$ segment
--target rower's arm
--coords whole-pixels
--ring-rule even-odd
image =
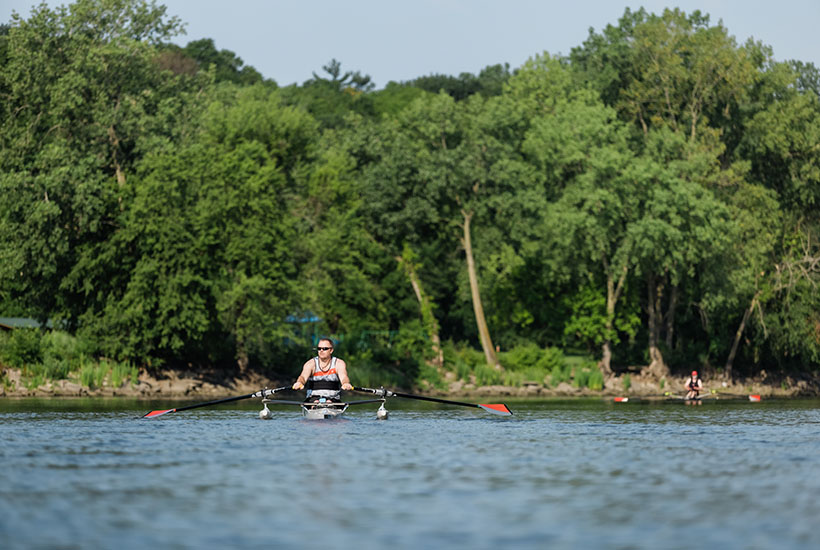
[[[347,371],[346,364],[343,360],[337,358],[336,370],[340,380],[341,386],[343,390],[352,390],[353,386],[351,385]]]
[[[300,374],[297,378],[292,387],[295,390],[299,390],[303,388],[312,373],[313,366],[311,361],[307,361],[303,366],[302,372]]]

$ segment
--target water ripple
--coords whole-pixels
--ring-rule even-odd
[[[806,549],[820,547],[817,529],[820,455],[820,405],[817,401],[751,404],[717,403],[700,407],[664,406],[613,407],[610,403],[592,401],[512,402],[516,415],[508,420],[465,409],[395,406],[389,421],[376,421],[374,410],[357,409],[341,422],[304,421],[290,410],[274,410],[272,421],[257,420],[255,407],[199,409],[151,420],[138,420],[143,405],[59,410],[58,405],[0,408],[0,548],[195,548],[223,546],[250,548],[302,548],[315,539],[315,524],[321,525],[321,539],[337,547],[378,548],[463,547],[572,548],[684,548],[692,545],[692,526],[696,526],[698,544],[729,547]]]

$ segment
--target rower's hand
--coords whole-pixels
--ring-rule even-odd
[[[352,390],[353,388],[353,387],[350,383],[346,383],[342,385],[341,389],[344,390]]]
[[[297,381],[292,385],[292,389],[295,390],[300,390],[305,387],[304,386],[302,383]]]

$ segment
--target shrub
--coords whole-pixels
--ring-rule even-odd
[[[447,386],[446,382],[436,368],[426,363],[422,363],[419,372],[418,379],[427,381],[431,387],[441,390],[446,390]]]
[[[580,369],[576,369],[573,379],[573,386],[580,388],[587,387],[591,372],[586,368],[582,368]]]
[[[457,378],[466,382],[472,382],[471,378],[476,375],[476,369],[481,365],[487,365],[483,353],[466,346],[459,347],[448,341],[443,347],[443,352],[445,368],[456,373]]]
[[[349,355],[345,359],[349,367],[349,375],[354,385],[370,387],[409,387],[413,383],[420,366],[411,358],[400,359],[393,354],[388,354],[381,350],[364,349]]]
[[[43,361],[62,361],[76,364],[80,355],[78,342],[77,338],[63,331],[50,331],[43,334],[41,340],[41,346]]]
[[[41,339],[41,331],[38,329],[26,328],[20,328],[3,335],[2,340],[0,340],[0,358],[4,362],[13,367],[22,368],[27,365],[41,362],[42,358]]]
[[[474,369],[474,373],[476,380],[476,385],[480,386],[495,385],[502,383],[502,377],[503,371],[496,370],[494,366],[486,364],[486,362],[477,365]]]
[[[604,380],[603,375],[597,367],[593,367],[587,382],[587,387],[593,390],[599,391],[603,389],[604,384]]]
[[[110,365],[104,361],[98,363],[91,361],[83,364],[80,370],[80,380],[82,385],[92,389],[103,386],[104,380],[110,369]]]
[[[567,363],[563,363],[555,366],[552,370],[550,376],[550,386],[556,386],[563,382],[568,382],[572,377],[572,367]]]
[[[111,383],[112,387],[117,388],[121,387],[126,381],[134,385],[137,383],[138,373],[138,368],[127,361],[122,362],[114,362],[111,372]]]

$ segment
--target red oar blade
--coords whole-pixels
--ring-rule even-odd
[[[168,410],[158,410],[152,411],[144,415],[143,418],[153,418],[169,413],[174,412],[178,409],[170,409]]]
[[[508,407],[504,404],[479,404],[478,406],[483,409],[491,413],[498,415],[509,416],[513,414]]]
[[[748,396],[749,400],[755,402],[760,402],[761,400],[761,396],[756,394],[752,394]]]

